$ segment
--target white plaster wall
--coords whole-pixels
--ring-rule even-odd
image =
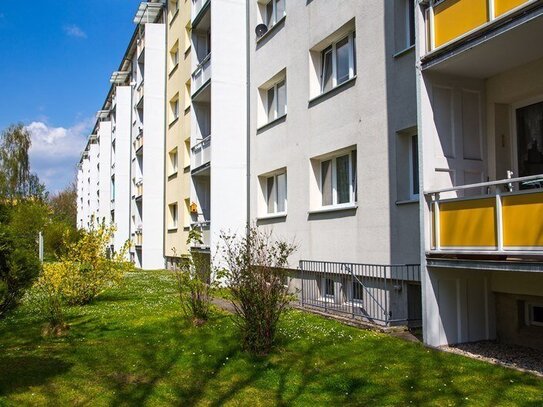
[[[130,86],[117,86],[115,90],[116,96],[116,115],[115,142],[116,146],[115,161],[115,193],[114,212],[116,231],[114,237],[114,246],[115,250],[119,250],[130,237],[130,214],[131,192],[131,151],[132,103],[132,93]]]
[[[164,112],[165,96],[165,25],[147,23],[145,27],[144,105],[143,186],[143,243],[142,248],[143,258],[142,269],[153,269],[164,268],[163,246],[164,238],[164,192],[165,120]]]
[[[109,225],[111,221],[111,130],[112,128],[111,121],[103,121],[99,123],[98,135],[99,145],[99,161],[100,165],[99,176],[99,181],[100,199],[98,216],[101,222],[104,221],[106,225]]]
[[[89,149],[89,169],[90,173],[89,192],[90,205],[89,210],[90,221],[96,225],[99,215],[99,180],[100,182],[99,173],[99,146],[97,142],[91,142]]]
[[[245,0],[211,0],[211,28],[212,70],[211,87],[212,91],[211,106],[211,132],[212,136],[211,147],[211,247],[213,252],[219,242],[220,231],[242,232],[246,222],[246,104],[246,61],[245,44],[246,22]],[[220,258],[214,259],[220,264]]]

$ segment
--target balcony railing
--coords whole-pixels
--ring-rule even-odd
[[[205,249],[209,249],[211,242],[210,222],[208,219],[207,221],[197,222],[191,222],[191,229],[199,229],[201,233],[202,241],[204,243],[192,243],[190,248]]]
[[[138,198],[142,196],[143,194],[143,180],[138,180],[135,184],[136,188],[136,192],[135,197]]]
[[[199,14],[207,3],[211,1],[212,0],[193,0],[192,3],[192,23],[197,18]]]
[[[537,2],[537,0],[432,0],[430,6],[426,12],[426,19],[428,38],[428,42],[427,47],[429,52],[435,49],[450,43],[471,33],[496,20],[501,19],[512,12],[533,3]]]
[[[192,84],[191,88],[192,90],[192,96],[198,92],[202,86],[210,80],[211,76],[211,53],[209,53],[197,66],[192,75]]]
[[[141,147],[143,147],[143,131],[141,131],[136,137],[135,141],[134,142],[134,148],[136,152],[140,150]]]
[[[426,192],[425,196],[431,207],[431,246],[430,253],[439,254],[455,253],[460,254],[543,255],[543,175],[533,176],[467,185]],[[475,197],[441,198],[442,194],[467,190],[486,191],[486,193]]]
[[[143,107],[144,87],[144,82],[143,78],[138,86],[137,85],[136,91],[136,95],[137,107],[139,108]]]
[[[207,136],[207,137],[193,147],[192,146],[191,162],[191,166],[192,170],[195,170],[211,161],[211,136]]]
[[[138,228],[135,233],[134,236],[134,242],[135,246],[141,246],[143,242],[143,238],[142,229],[140,228]]]

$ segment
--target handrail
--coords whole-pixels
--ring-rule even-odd
[[[441,193],[448,192],[477,188],[487,187],[501,185],[509,184],[528,181],[539,180],[543,181],[543,174],[539,175],[536,175],[514,178],[495,181],[491,181],[473,184],[463,185],[459,186],[427,191],[423,192],[424,195],[432,195]]]
[[[196,75],[196,74],[199,70],[203,70],[204,66],[211,58],[211,50],[204,58],[196,67],[192,74],[192,76]]]
[[[208,144],[211,138],[211,135],[206,136],[204,139],[193,146],[191,148],[193,151],[197,149],[206,144]]]

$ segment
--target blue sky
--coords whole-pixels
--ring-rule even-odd
[[[118,67],[134,28],[132,20],[140,1],[134,0],[43,0],[24,1],[0,0],[0,129],[7,127],[10,123],[23,122],[31,130],[33,142],[31,153],[31,165],[51,192],[61,190],[74,179],[76,163],[86,138],[93,126],[96,112],[100,109],[109,88],[109,77]]]

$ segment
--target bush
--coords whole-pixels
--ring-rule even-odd
[[[36,240],[37,236],[25,229],[18,226],[18,222],[19,214],[24,212],[22,207],[26,203],[20,203],[16,206],[0,205],[0,319],[18,305],[25,292],[32,284],[39,274],[41,266],[38,256],[38,250]]]
[[[182,309],[185,315],[196,325],[200,325],[206,322],[209,317],[212,297],[211,278],[211,269],[210,256],[206,253],[191,251],[190,255],[182,259],[180,266],[174,265],[174,272],[175,276]],[[196,243],[203,243],[201,233],[198,229],[192,229],[189,233],[187,244]]]
[[[43,271],[35,283],[30,298],[30,303],[36,307],[38,312],[47,320],[48,324],[46,327],[45,334],[59,336],[69,327],[64,322],[62,287],[63,284],[69,276],[69,269],[68,271],[63,263],[45,263],[43,266]]]
[[[110,244],[115,229],[101,224],[98,228],[83,232],[78,240],[73,243],[66,243],[66,254],[60,256],[60,262],[67,272],[63,276],[61,287],[62,296],[70,305],[81,305],[89,303],[104,290],[119,283],[122,279],[124,273],[133,269],[133,265],[125,260],[129,241],[117,252],[110,251]]]
[[[225,234],[221,234],[222,246],[221,251],[227,266],[225,273],[233,298],[233,303],[237,317],[236,322],[240,329],[244,348],[250,352],[258,355],[267,354],[271,349],[274,343],[279,319],[291,299],[285,281],[287,276],[288,258],[297,249],[294,245],[280,240],[276,241],[272,239],[271,232],[266,232],[251,226],[244,237]]]

